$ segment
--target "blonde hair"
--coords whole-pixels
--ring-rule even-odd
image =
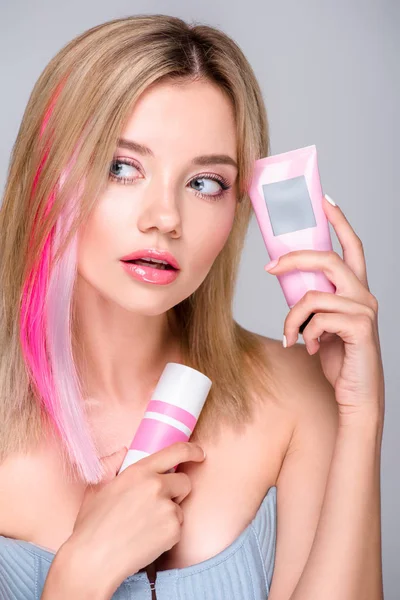
[[[196,291],[173,308],[180,331],[183,362],[207,375],[213,383],[195,430],[197,439],[215,438],[222,424],[240,428],[252,418],[256,397],[263,401],[271,389],[271,378],[260,336],[241,327],[232,317],[233,299],[241,252],[252,211],[247,189],[255,159],[269,154],[268,124],[261,91],[251,67],[237,44],[222,31],[207,25],[189,24],[176,17],[154,14],[117,19],[96,26],[78,36],[58,52],[41,74],[30,96],[12,152],[0,217],[0,462],[11,452],[27,452],[39,443],[46,431],[62,439],[66,457],[86,483],[100,482],[103,471],[85,414],[82,389],[73,355],[73,345],[80,342],[74,327],[73,293],[76,276],[76,248],[77,232],[108,183],[108,171],[124,122],[138,98],[150,85],[165,81],[175,84],[201,79],[215,83],[226,94],[234,107],[237,132],[238,202],[234,223],[228,239],[204,281]]]

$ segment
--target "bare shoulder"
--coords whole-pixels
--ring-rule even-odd
[[[50,527],[56,514],[71,495],[73,488],[72,484],[68,481],[69,473],[65,468],[61,459],[61,455],[53,445],[46,444],[26,453],[17,453],[7,456],[0,466],[0,534],[19,539],[35,539],[37,528],[47,523]]]
[[[310,443],[313,438],[315,442],[321,451],[324,447],[326,455],[331,455],[336,438],[338,422],[338,411],[334,390],[324,375],[319,358],[319,353],[309,355],[305,345],[299,342],[287,348],[283,347],[281,340],[270,338],[257,334],[263,346],[265,353],[265,360],[271,373],[274,389],[280,409],[284,411],[285,417],[290,425],[291,431],[290,439],[287,446],[286,455],[290,454],[300,445]]]
[[[305,345],[299,342],[285,349],[280,340],[273,340],[265,338],[265,346],[272,362],[272,366],[280,393],[280,400],[287,410],[287,414],[291,416],[293,429],[291,438],[286,453],[287,462],[282,467],[280,478],[281,484],[290,463],[289,456],[309,456],[302,463],[302,468],[310,471],[307,475],[309,479],[316,473],[315,468],[322,470],[318,485],[324,488],[332,454],[336,440],[338,423],[338,409],[334,390],[324,375],[318,353],[310,356]],[[312,459],[312,452],[316,452],[317,456]],[[306,453],[308,448],[310,456]],[[308,466],[306,460],[310,460]]]
[[[270,367],[281,405],[286,409],[292,420],[293,430],[292,443],[296,432],[305,427],[307,422],[319,423],[324,422],[324,427],[336,437],[337,423],[337,405],[333,389],[323,373],[318,353],[309,356],[305,345],[299,342],[288,348],[283,347],[281,340],[270,338],[257,334],[263,344],[266,355],[266,362]]]
[[[338,420],[338,410],[333,388],[324,376],[318,353],[310,356],[304,344],[298,343],[288,348],[284,348],[280,340],[263,338],[266,355],[280,390],[280,401],[287,411],[288,416],[291,420],[292,431],[277,480],[277,537],[274,573],[270,593],[271,598],[289,598],[297,584],[309,555],[319,520],[337,436]]]
[[[31,456],[19,453],[7,455],[0,465],[0,534],[12,537],[19,537],[23,538],[25,534],[30,535],[31,533],[29,526],[33,521],[33,513],[30,515],[33,504],[34,497],[40,487],[40,480],[35,482],[33,476],[37,471],[37,461],[33,460]],[[30,499],[28,503],[26,501],[28,494]]]

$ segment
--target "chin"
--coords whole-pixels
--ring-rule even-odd
[[[139,315],[153,317],[159,316],[165,313],[181,302],[184,298],[168,297],[168,292],[162,299],[161,294],[158,298],[155,294],[135,292],[131,290],[129,294],[115,296],[115,290],[112,297],[108,296],[108,299],[116,305],[130,313],[134,313]]]

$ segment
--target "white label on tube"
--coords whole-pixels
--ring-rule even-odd
[[[150,411],[146,411],[143,418],[150,418],[161,422],[166,423],[180,430],[185,433],[189,438],[192,433],[191,429],[181,422],[169,416],[162,413],[154,412]]]

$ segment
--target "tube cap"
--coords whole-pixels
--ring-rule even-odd
[[[186,365],[178,363],[168,362],[165,367],[152,394],[151,400],[158,400],[169,403],[182,408],[198,418],[203,407],[212,384],[211,380],[201,372]]]

